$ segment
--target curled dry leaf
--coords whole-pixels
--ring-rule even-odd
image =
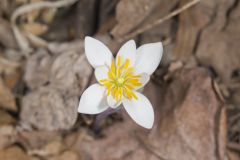
[[[87,84],[92,71],[91,68],[87,62],[83,53],[83,41],[78,41],[73,43],[63,44],[52,44],[48,46],[52,54],[45,50],[43,50],[37,54],[30,57],[26,67],[26,74],[24,76],[28,86],[33,89],[33,90],[24,97],[22,101],[22,108],[20,116],[22,125],[28,128],[34,127],[43,130],[47,130],[70,129],[76,121],[77,116],[77,112],[76,108],[78,104],[79,96]]]
[[[22,125],[27,128],[31,129],[33,127],[42,130],[51,130],[66,129],[70,129],[74,124],[76,120],[77,116],[77,111],[78,97],[69,95],[67,91],[65,92],[56,89],[52,87],[46,86],[48,87],[42,87],[37,90],[33,91],[24,97],[22,101],[22,107],[20,116]]]
[[[207,66],[211,66],[214,70],[227,85],[231,82],[234,71],[240,68],[240,60],[239,43],[240,35],[238,34],[240,31],[239,29],[240,27],[239,19],[240,7],[239,5],[230,12],[229,11],[234,1],[223,0],[219,5],[217,14],[215,19],[212,24],[207,27],[202,33],[196,55],[201,64]],[[227,22],[226,16],[229,12],[229,19]]]

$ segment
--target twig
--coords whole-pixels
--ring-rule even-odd
[[[177,9],[169,14],[162,18],[158,19],[152,23],[151,23],[147,25],[142,28],[138,29],[135,31],[127,35],[122,38],[116,39],[121,42],[122,41],[129,39],[138,35],[155,27],[160,24],[161,24],[166,21],[177,15],[191,7],[201,1],[202,0],[193,0],[183,6],[181,8]]]
[[[32,3],[21,6],[15,10],[11,17],[11,24],[13,31],[14,34],[17,42],[20,48],[23,52],[25,52],[29,53],[31,50],[30,45],[29,47],[29,43],[26,38],[26,37],[23,36],[16,24],[16,22],[17,18],[21,15],[32,11],[37,9],[50,8],[58,8],[66,6],[68,6],[74,3],[79,0],[62,0],[54,2],[43,1]]]
[[[54,2],[42,1],[28,4],[20,7],[15,10],[11,18],[11,22],[15,22],[17,18],[17,17],[21,15],[32,11],[37,9],[48,8],[58,8],[70,5],[76,2],[78,0],[63,0]]]

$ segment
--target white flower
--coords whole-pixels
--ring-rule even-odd
[[[152,128],[154,120],[154,113],[153,108],[149,100],[142,94],[136,91],[145,85],[149,80],[151,74],[155,71],[159,64],[162,56],[163,48],[161,42],[142,45],[137,50],[134,40],[131,40],[125,43],[120,49],[115,61],[111,52],[102,42],[90,37],[85,37],[85,53],[89,62],[95,69],[95,76],[99,83],[93,84],[83,92],[79,103],[78,112],[88,114],[97,114],[103,112],[109,107],[116,108],[122,103],[127,112],[136,123],[148,129]]]

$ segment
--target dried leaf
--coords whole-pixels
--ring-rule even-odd
[[[151,42],[155,42],[164,40],[165,42],[166,38],[171,38],[173,30],[173,21],[175,20],[169,20],[162,24],[142,34],[140,40],[141,44],[143,44]],[[168,0],[162,0],[158,2],[160,3],[156,3],[156,7],[155,5],[151,13],[143,22],[139,27],[139,28],[143,28],[147,25],[148,25],[165,16],[168,15],[177,4],[180,1],[178,0],[172,0],[170,4]],[[169,56],[169,52],[165,52],[168,53]],[[166,54],[162,55],[165,56],[165,55]]]
[[[39,87],[48,82],[49,78],[49,69],[53,60],[53,57],[44,49],[38,49],[35,54],[28,58],[25,70],[24,79],[27,83],[28,87],[29,87],[32,89]]]
[[[17,107],[16,104],[15,99],[12,93],[9,89],[7,86],[6,88],[6,86],[1,78],[0,79],[0,108],[1,108],[13,111],[17,111]]]
[[[60,142],[62,141],[54,141],[47,144],[47,145],[42,148],[39,148],[34,150],[30,150],[28,153],[31,155],[41,156],[44,157],[48,156],[52,156],[60,154],[60,152],[62,152],[64,148],[64,145]]]
[[[14,124],[16,121],[11,115],[6,112],[0,110],[0,127],[3,125],[7,125]]]
[[[53,20],[57,12],[57,9],[55,8],[51,8],[53,9],[45,9],[41,15],[42,19],[45,23],[51,23]]]
[[[4,75],[2,77],[3,81],[5,84],[9,89],[13,89],[16,85],[21,77],[20,65],[21,64],[13,61],[11,61],[9,60],[0,56],[0,74]]]
[[[197,44],[197,40],[199,33],[206,25],[210,23],[212,19],[210,18],[213,16],[214,12],[214,8],[216,5],[216,1],[211,1],[213,2],[209,3],[205,1],[201,1],[199,4],[183,12],[179,15],[179,21],[176,40],[176,45],[174,49],[174,55],[176,59],[179,59],[187,61],[188,59],[194,51],[194,48]],[[184,5],[189,1],[187,0],[182,0],[180,4],[180,5]]]
[[[60,155],[53,157],[52,157],[48,160],[67,160],[65,159],[70,160],[84,160],[78,155],[80,154],[73,151],[66,151]]]
[[[238,154],[232,151],[228,150],[228,152],[227,152],[229,160],[240,160],[240,158]]]
[[[6,126],[1,126],[0,129],[0,149],[6,148],[7,147],[16,142],[16,137],[17,131],[16,133],[16,128],[13,128],[15,127],[8,125],[4,125]]]
[[[112,31],[112,33],[115,37],[119,37],[124,35],[128,33],[133,29],[136,27],[147,18],[153,9],[159,2],[159,0],[155,1],[143,0],[134,0],[130,1],[126,0],[121,0],[117,6],[116,16],[118,23]]]
[[[22,101],[22,107],[20,116],[21,118],[22,125],[29,129],[33,127],[42,130],[47,130],[70,129],[75,123],[77,116],[77,108],[80,94],[86,86],[89,80],[92,70],[83,53],[83,42],[81,41],[65,44],[56,44],[48,45],[53,54],[49,55],[45,49],[42,54],[34,55],[30,57],[27,65],[25,77],[28,86],[35,89],[24,97]]]
[[[239,44],[238,42],[240,37],[239,33],[240,23],[237,23],[239,18],[230,18],[228,24],[226,18],[226,14],[228,13],[228,9],[233,5],[233,1],[222,0],[222,1],[219,5],[218,11],[214,22],[205,29],[202,34],[200,39],[200,43],[197,50],[197,57],[201,64],[212,67],[217,74],[224,82],[224,83],[229,84],[232,80],[232,76],[235,70],[240,69],[240,59]],[[235,12],[230,12],[230,17],[239,14],[239,6],[235,8]]]
[[[22,125],[28,129],[35,128],[42,130],[50,130],[48,131],[63,129],[70,129],[74,124],[76,120],[77,116],[78,96],[69,95],[67,91],[63,92],[49,86],[45,87],[42,87],[30,93],[23,98],[22,103],[22,107],[20,116]]]
[[[21,144],[25,148],[29,151],[36,150],[42,148],[44,148],[50,142],[57,141],[61,141],[61,136],[59,132],[49,131],[28,131],[20,130],[17,135],[17,142]]]
[[[15,147],[11,147],[3,150],[0,150],[0,159],[5,160],[31,160],[32,158],[27,155],[22,149],[16,146]]]
[[[0,25],[1,23],[0,28],[0,44],[1,44],[7,48],[11,48],[16,49],[18,48],[18,45],[17,44],[11,28],[10,23],[5,20],[1,18],[0,19]]]
[[[31,23],[24,24],[21,26],[25,32],[27,32],[37,36],[41,35],[47,31],[48,30],[48,26],[47,25],[35,22]]]

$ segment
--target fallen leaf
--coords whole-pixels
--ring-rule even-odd
[[[22,29],[26,32],[30,33],[37,36],[41,35],[47,31],[48,30],[48,26],[47,25],[35,22],[31,23],[28,23],[21,25]]]
[[[201,160],[210,159],[214,160],[215,159],[219,160],[224,159],[226,147],[226,117],[222,102],[221,101],[216,94],[213,87],[211,78],[206,70],[199,68],[197,69],[192,69],[182,70],[175,74],[172,82],[166,92],[163,100],[159,100],[155,98],[155,103],[160,104],[161,107],[158,107],[156,113],[158,117],[155,122],[160,125],[156,125],[151,134],[147,144],[151,145],[155,151],[167,159],[177,159],[180,157],[183,159],[197,159]]]
[[[16,146],[13,146],[15,147],[11,147],[3,150],[0,150],[0,159],[5,160],[31,160],[32,158],[25,153],[22,149]]]
[[[216,5],[216,1],[215,0],[210,3],[205,0],[204,2],[204,0],[199,3],[191,8],[179,14],[179,18],[178,29],[176,35],[176,42],[174,50],[174,54],[175,58],[179,60],[183,60],[187,61],[193,53],[196,45],[197,45],[198,41],[197,40],[201,30],[207,25],[211,22],[213,14],[214,14],[214,9]],[[180,7],[190,1],[186,0],[181,0],[180,3]]]
[[[49,156],[59,155],[61,151],[62,152],[63,151],[65,147],[64,146],[61,142],[62,141],[54,141],[47,144],[47,145],[42,148],[37,149],[28,151],[29,154],[32,155],[44,157]]]
[[[155,1],[143,0],[134,0],[130,1],[126,0],[123,0],[118,3],[116,11],[116,18],[118,23],[117,24],[114,28],[111,33],[115,36],[113,37],[120,37],[130,32],[131,31],[148,17],[155,6],[160,2],[159,0]]]
[[[206,28],[202,33],[200,39],[198,48],[196,54],[197,58],[200,62],[203,65],[212,67],[213,69],[225,84],[229,85],[231,83],[233,74],[236,70],[240,68],[240,59],[239,44],[238,42],[240,38],[239,32],[240,24],[238,21],[240,19],[238,18],[240,7],[232,8],[236,11],[229,12],[229,9],[235,1],[222,0],[219,4],[218,11],[215,19],[213,23]],[[229,21],[226,19],[228,12],[230,15]],[[235,14],[237,16],[234,18]]]
[[[20,66],[21,64],[17,62],[9,60],[10,59],[5,58],[0,56],[0,74],[2,74],[2,79],[6,86],[10,89],[14,89],[14,88],[18,82],[21,77],[22,73],[21,75]]]
[[[240,160],[240,159],[239,155],[235,152],[228,150],[227,153],[229,160]]]
[[[40,49],[35,52],[37,53],[28,58],[25,69],[24,80],[26,81],[28,88],[29,86],[32,90],[33,89],[37,88],[43,85],[49,81],[49,69],[53,60],[53,57],[44,49]]]
[[[47,130],[70,129],[74,124],[77,118],[77,108],[80,95],[87,85],[92,72],[92,70],[85,57],[83,49],[83,41],[78,41],[73,43],[53,44],[49,45],[52,55],[48,54],[47,50],[43,50],[43,54],[34,55],[30,57],[27,65],[26,66],[26,71],[25,78],[27,85],[34,89],[25,96],[23,98],[22,103],[22,107],[20,115],[22,125],[30,129],[34,127],[41,130]]]
[[[52,63],[52,64],[49,75],[50,75],[49,80],[52,86],[60,90],[66,90],[70,93],[68,94],[71,95],[79,96],[87,84],[88,81],[92,71],[91,67],[87,61],[87,60],[83,51],[82,50],[78,51],[74,51],[70,50],[68,51],[63,53],[58,56]]]
[[[46,9],[42,12],[41,17],[42,20],[46,23],[51,23],[53,20],[57,12],[57,9],[55,8],[49,8],[51,9]]]
[[[16,138],[18,143],[19,143],[25,148],[29,151],[38,150],[43,148],[49,144],[51,142],[57,141],[61,141],[62,140],[61,135],[59,132],[51,131],[31,131],[21,130],[17,132],[17,138]]]
[[[143,44],[152,42],[165,41],[169,38],[170,40],[172,36],[174,29],[174,19],[170,19],[172,20],[167,21],[164,23],[151,29],[146,32],[142,33],[140,37],[140,43]],[[168,0],[160,0],[152,9],[151,14],[146,18],[144,20],[138,27],[139,28],[143,28],[150,24],[155,22],[156,20],[161,18],[169,14],[175,7],[179,2],[179,0],[172,0],[170,4]],[[163,54],[163,56],[166,56],[166,54]],[[165,53],[170,53],[165,51]]]
[[[0,129],[0,149],[6,148],[8,147],[17,141],[16,138],[17,133],[16,128],[10,125],[3,125],[5,126],[1,126]]]
[[[63,92],[49,86],[41,87],[36,90],[31,92],[25,96],[23,98],[21,106],[22,106],[20,117],[21,123],[26,129],[30,129],[35,128],[41,130],[50,130],[48,131],[63,129],[70,129],[74,124],[77,118],[77,114],[78,98],[77,96],[69,95],[67,91]]]
[[[13,111],[17,111],[17,107],[16,104],[15,99],[12,93],[9,89],[7,86],[6,88],[6,86],[1,78],[0,79],[0,108],[1,108]]]
[[[85,160],[79,156],[79,154],[73,151],[66,151],[60,155],[57,155],[59,156],[49,158],[49,160]]]
[[[18,48],[18,46],[16,42],[15,38],[13,34],[12,29],[10,25],[10,23],[5,20],[1,18],[0,19],[0,38],[1,36],[0,40],[0,44],[1,44],[7,48],[11,48],[16,49]]]
[[[0,110],[0,126],[14,124],[16,121],[10,114],[4,111]]]

